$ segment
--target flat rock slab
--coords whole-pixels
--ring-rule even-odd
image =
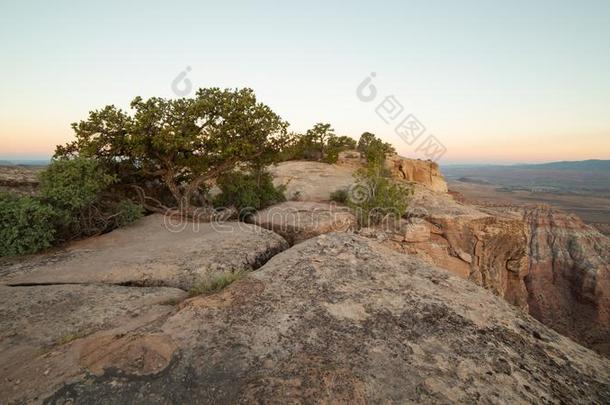
[[[409,256],[396,253],[368,239],[345,233],[332,233],[307,240],[273,257],[267,264],[216,294],[186,300],[175,314],[161,324],[122,336],[121,356],[106,361],[103,373],[98,363],[90,373],[74,377],[63,386],[50,385],[41,378],[12,400],[24,400],[36,395],[50,403],[462,403],[610,403],[610,361],[551,330],[484,289]],[[161,361],[155,366],[125,361],[144,347],[150,348]],[[178,347],[170,361],[166,361],[168,341]],[[83,362],[76,353],[74,362]]]
[[[60,384],[71,375],[85,372],[84,365],[74,363],[72,356],[63,354],[72,347],[75,353],[80,353],[80,343],[97,333],[110,333],[120,335],[152,323],[175,312],[174,305],[186,298],[187,293],[179,289],[163,287],[140,288],[108,285],[47,285],[43,286],[14,287],[0,286],[0,394],[4,399],[28,389],[31,379],[41,378],[50,383]]]
[[[287,248],[288,244],[281,236],[255,225],[233,222],[218,224],[171,221],[161,215],[150,215],[132,226],[113,231],[108,234],[71,244],[69,248],[54,254],[43,254],[13,265],[5,266],[0,270],[0,285],[28,285],[102,283],[143,286],[168,286],[188,290],[195,284],[214,273],[252,270],[265,263],[270,257]]]
[[[331,192],[341,189],[346,189],[355,182],[353,175],[356,169],[355,167],[333,165],[320,162],[304,161],[288,161],[268,168],[274,179],[275,186],[286,186],[286,192],[285,193],[288,199],[298,199],[302,201],[329,201]]]
[[[319,235],[335,231],[344,231],[353,230],[357,224],[356,218],[347,207],[337,205],[333,203],[299,202],[289,201],[268,208],[258,212],[251,218],[252,222],[264,228],[269,229],[281,235],[291,244],[295,244]]]

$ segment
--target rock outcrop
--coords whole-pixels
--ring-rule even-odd
[[[32,166],[28,167],[24,166],[8,166],[0,165],[0,192],[6,192],[24,195],[32,195],[36,194],[39,182],[38,177],[44,166]]]
[[[414,258],[388,250],[371,240],[348,234],[333,233],[305,241],[275,256],[266,265],[216,294],[189,299],[178,306],[172,316],[124,333],[98,333],[63,345],[53,353],[44,353],[24,361],[11,370],[10,380],[22,379],[19,390],[7,390],[7,375],[0,375],[0,387],[7,402],[88,403],[441,403],[505,402],[510,403],[608,403],[610,399],[610,361],[561,336],[487,291]]]
[[[444,179],[437,163],[428,160],[424,161],[419,159],[411,159],[402,157],[398,155],[391,155],[386,158],[385,164],[395,178],[423,185],[431,190],[439,192],[448,192],[447,184]]]
[[[524,281],[528,269],[527,262],[526,237],[521,218],[511,214],[490,214],[480,210],[475,207],[457,202],[446,194],[430,192],[427,188],[417,187],[408,211],[412,218],[401,223],[399,227],[386,227],[382,224],[381,229],[385,234],[384,243],[396,251],[414,255],[445,269],[453,274],[472,281],[492,291],[514,305],[527,310],[528,295]]]
[[[353,175],[356,170],[365,166],[366,162],[358,151],[344,151],[339,154],[337,164],[332,165],[320,162],[304,161],[288,161],[268,168],[273,176],[276,186],[285,186],[287,198],[305,201],[328,201],[332,192],[341,189],[346,189],[354,183]],[[447,185],[437,164],[433,162],[406,158],[396,155],[389,155],[386,160],[386,167],[395,179],[419,185],[436,192],[447,192]]]
[[[11,285],[28,285],[102,283],[120,285],[153,286],[167,286],[188,290],[201,280],[219,273],[249,271],[259,267],[274,255],[289,246],[281,236],[255,225],[240,223],[195,223],[156,214],[145,218],[133,225],[110,233],[71,244],[68,248],[53,255],[39,255],[12,265],[3,266],[0,272],[0,284]]]
[[[469,204],[459,196],[443,193],[444,181],[436,175],[438,168],[426,162],[394,157],[387,161],[395,176],[415,183],[415,195],[409,209],[407,221],[403,221],[398,228],[364,229],[361,234],[382,239],[384,244],[399,252],[415,255],[454,274],[477,283],[531,314],[541,321],[581,343],[604,353],[610,353],[610,312],[608,272],[610,257],[609,239],[575,218],[547,208],[532,209],[505,205],[487,206]],[[313,196],[322,199],[337,188],[337,182],[325,182],[322,178],[341,179],[346,188],[351,183],[345,168],[353,170],[362,164],[362,157],[351,152],[349,156],[340,155],[340,166],[313,163],[323,175],[313,181],[308,181],[307,169],[312,162],[293,162],[285,167],[299,167],[300,174],[294,178],[294,185],[306,185],[303,199],[307,200]]]
[[[288,161],[269,167],[270,172],[274,178],[274,184],[277,186],[286,186],[285,194],[290,199],[304,201],[311,201],[318,202],[330,200],[330,194],[335,191],[341,189],[346,189],[355,182],[353,175],[356,169],[355,167],[351,166],[332,165],[320,162],[304,161]]]
[[[585,345],[610,355],[610,240],[593,228],[583,223],[578,217],[560,212],[545,206],[523,209],[526,226],[530,256],[529,274],[525,280],[529,295],[529,303],[530,313],[543,323]]]
[[[356,218],[347,207],[338,205],[334,203],[322,203],[289,201],[265,209],[254,214],[250,220],[257,225],[275,232],[282,236],[292,245],[322,234],[334,231],[347,231],[356,229]]]
[[[12,403],[8,398],[24,397],[31,401],[35,399],[29,395],[37,378],[61,384],[68,380],[71,375],[82,373],[86,370],[78,364],[62,350],[67,347],[75,347],[85,338],[98,332],[122,334],[165,318],[174,312],[172,304],[186,298],[186,292],[175,288],[157,287],[138,288],[109,285],[46,285],[42,286],[0,287],[0,403]],[[72,355],[80,356],[76,350]]]

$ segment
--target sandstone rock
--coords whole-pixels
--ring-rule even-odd
[[[526,238],[521,218],[513,214],[487,213],[473,206],[462,204],[454,200],[447,194],[432,192],[427,188],[416,186],[414,197],[407,212],[420,213],[411,219],[412,224],[404,226],[405,238],[402,243],[387,243],[392,249],[405,253],[413,254],[454,274],[472,281],[492,291],[514,305],[526,310],[528,296],[524,280],[528,268],[527,263]]]
[[[608,403],[610,399],[610,361],[558,334],[483,289],[406,255],[394,253],[369,239],[343,233],[333,233],[308,240],[276,256],[261,268],[217,294],[189,299],[167,320],[126,334],[122,339],[138,336],[153,336],[162,342],[172,342],[177,348],[168,364],[143,377],[134,374],[139,367],[116,358],[107,363],[102,375],[82,374],[73,377],[63,386],[40,376],[29,381],[29,386],[6,396],[9,402],[45,400],[49,403],[79,402],[128,403],[298,403],[496,403]],[[70,368],[68,364],[46,359],[54,369]],[[78,363],[80,354],[70,351],[64,357]],[[36,359],[29,363],[37,365],[43,360]]]
[[[404,233],[404,242],[410,243],[419,242],[424,242],[429,241],[431,237],[431,233],[429,228],[425,224],[422,223],[418,224],[406,224],[402,230]]]
[[[0,192],[6,192],[27,195],[34,195],[37,190],[39,182],[38,177],[44,166],[6,166],[0,165]]]
[[[286,186],[286,194],[289,199],[297,199],[303,201],[329,201],[331,193],[337,190],[349,188],[354,182],[353,174],[358,169],[364,166],[366,162],[360,157],[347,157],[351,156],[360,156],[358,151],[346,151],[341,155],[337,163],[333,165],[319,162],[305,161],[288,161],[268,168],[274,179],[274,184]],[[387,157],[386,164],[392,176],[396,179],[418,184],[430,190],[438,192],[447,192],[447,186],[437,164],[433,162],[404,158],[397,155]]]
[[[610,355],[610,240],[592,227],[585,224],[577,217],[543,206],[523,209],[530,253],[529,274],[526,278],[526,285],[529,292],[529,306],[531,314],[545,324],[587,346]]]
[[[186,298],[187,294],[180,289],[161,287],[139,288],[103,285],[46,285],[42,286],[14,287],[0,286],[0,390],[2,402],[15,395],[19,395],[30,388],[33,380],[41,379],[50,384],[63,384],[70,376],[79,374],[90,368],[74,362],[74,356],[78,354],[86,341],[95,337],[97,333],[106,333],[110,336],[120,335],[152,323],[170,315],[175,309],[170,305]],[[23,381],[16,387],[14,381]],[[151,350],[146,357],[152,357]],[[66,353],[74,353],[71,358]]]
[[[417,159],[412,159],[406,158],[396,155],[386,156],[385,166],[391,171],[393,177],[422,185],[434,191],[441,192],[448,192],[447,185],[441,173],[437,163],[430,161],[424,161]]]
[[[320,162],[304,161],[288,161],[268,168],[274,179],[275,186],[285,186],[287,199],[294,199],[302,201],[329,201],[331,192],[341,189],[347,189],[354,181],[353,174],[356,168],[349,166],[345,166],[333,165]]]
[[[358,150],[348,150],[346,151],[339,152],[337,162],[338,165],[345,166],[362,167],[366,164],[366,160]]]
[[[353,230],[356,226],[356,218],[347,207],[337,205],[332,203],[298,202],[288,201],[257,212],[251,219],[252,222],[262,227],[273,231],[284,237],[291,245],[318,235],[335,231],[344,231]]]
[[[250,271],[258,267],[271,257],[289,245],[281,236],[255,225],[233,222],[212,224],[208,223],[176,222],[161,215],[152,215],[129,227],[116,230],[108,234],[71,244],[68,248],[54,255],[40,255],[14,265],[4,266],[0,272],[0,284],[11,285],[23,285],[99,283],[146,286],[169,286],[188,290],[201,279],[220,272]]]

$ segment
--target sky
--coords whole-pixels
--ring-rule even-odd
[[[67,143],[74,136],[69,124],[86,118],[89,111],[111,104],[127,109],[134,96],[176,97],[193,94],[197,87],[253,87],[259,99],[290,123],[292,131],[303,132],[318,122],[331,122],[337,134],[357,137],[366,130],[393,144],[399,153],[407,157],[437,159],[441,164],[542,162],[559,160],[610,159],[610,1],[351,1],[211,1],[102,1],[0,1],[0,159],[49,158],[57,144]],[[396,130],[403,122],[411,124],[409,136],[400,136]]]

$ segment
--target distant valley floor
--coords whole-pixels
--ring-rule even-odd
[[[525,190],[510,190],[497,184],[482,184],[474,182],[448,179],[449,190],[460,193],[469,203],[486,203],[533,204],[548,204],[552,206],[577,215],[587,223],[593,225],[605,235],[610,236],[610,196],[597,196],[578,192],[564,193]]]

